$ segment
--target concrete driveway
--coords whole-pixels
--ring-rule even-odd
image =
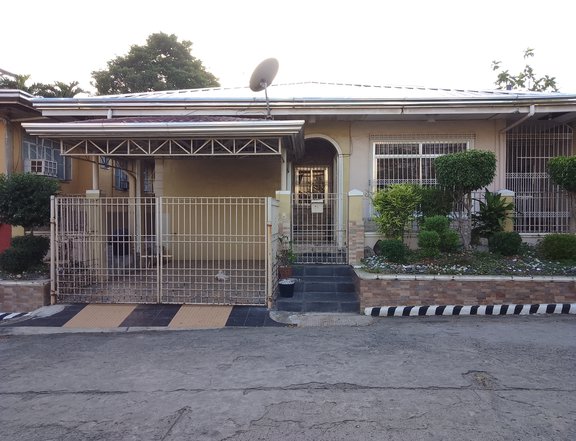
[[[384,318],[369,326],[355,327],[253,328],[226,328],[217,330],[63,334],[51,335],[0,335],[0,438],[13,441],[86,440],[432,440],[576,440],[576,319],[572,316],[507,317],[444,317]]]

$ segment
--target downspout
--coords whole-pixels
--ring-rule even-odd
[[[499,187],[504,189],[506,185],[506,133],[512,129],[522,124],[526,121],[534,116],[536,112],[535,109],[535,105],[531,104],[529,108],[529,112],[520,119],[512,124],[504,128],[499,131],[499,143],[498,156],[500,183]]]

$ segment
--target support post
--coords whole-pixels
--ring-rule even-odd
[[[276,191],[276,198],[279,203],[278,214],[279,212],[279,220],[278,231],[280,236],[287,236],[291,238],[291,191]]]
[[[503,231],[509,232],[514,231],[514,209],[506,211],[506,218],[503,224]],[[504,189],[497,192],[503,198],[506,203],[514,203],[514,198],[515,194],[514,191]]]
[[[356,190],[351,190],[348,194],[348,247],[349,265],[359,265],[364,255],[365,240],[364,236],[363,205],[363,192]]]

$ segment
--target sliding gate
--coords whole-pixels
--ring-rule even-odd
[[[276,204],[271,198],[181,197],[137,198],[105,198],[57,197],[52,200],[52,268],[58,302],[131,303],[257,304],[265,304],[272,291],[272,269],[274,265],[273,236],[277,235]]]

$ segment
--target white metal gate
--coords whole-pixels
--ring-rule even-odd
[[[292,244],[298,263],[312,263],[343,264],[347,263],[347,240],[346,229],[342,218],[344,198],[340,194],[328,193],[294,193],[292,199]]]
[[[104,198],[58,197],[53,199],[52,260],[56,294],[59,302],[134,303],[264,304],[271,293],[271,276],[274,263],[273,236],[277,234],[277,222],[271,222],[277,208],[270,198],[258,197],[170,197],[148,198]]]

